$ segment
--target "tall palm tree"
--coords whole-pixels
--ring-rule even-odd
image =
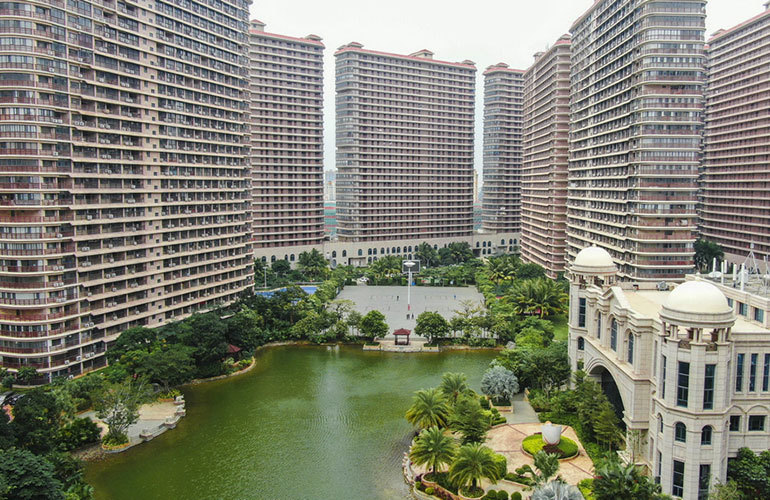
[[[469,391],[470,389],[467,384],[467,376],[463,373],[444,373],[441,384],[439,388],[446,397],[451,400],[452,404],[456,403],[459,396]]]
[[[415,393],[412,405],[406,413],[406,418],[408,422],[422,429],[434,426],[445,428],[449,414],[449,408],[442,392],[436,388],[426,390],[420,390]]]
[[[496,459],[493,451],[489,448],[480,444],[467,444],[460,447],[457,453],[456,457],[449,470],[449,477],[451,481],[461,487],[469,485],[474,488],[478,486],[478,482],[485,477],[495,484],[502,476],[502,471]]]
[[[530,500],[585,500],[579,489],[564,482],[559,480],[554,480],[537,488],[533,493]]]
[[[434,426],[422,431],[415,441],[411,449],[409,457],[415,465],[426,465],[430,467],[431,472],[435,474],[436,471],[443,466],[451,463],[456,453],[456,445],[454,439],[438,427]]]
[[[515,313],[521,315],[532,315],[536,314],[542,317],[560,313],[564,311],[568,298],[568,296],[561,284],[549,279],[537,279],[518,282],[511,288],[506,297],[506,301],[512,305]]]

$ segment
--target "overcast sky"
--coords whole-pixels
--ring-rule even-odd
[[[592,4],[594,0],[479,0],[471,1],[449,0],[347,0],[256,0],[251,7],[252,17],[267,23],[265,31],[292,36],[304,36],[312,33],[321,36],[326,46],[324,71],[325,83],[324,109],[325,121],[325,170],[334,169],[334,53],[338,47],[352,41],[361,42],[365,48],[405,54],[426,48],[434,52],[436,59],[451,61],[473,60],[478,68],[476,92],[476,169],[481,171],[483,70],[494,63],[504,62],[515,68],[526,69],[533,61],[533,54],[544,49],[569,30],[570,24]],[[709,0],[707,5],[706,38],[718,29],[731,27],[761,12],[765,0]]]

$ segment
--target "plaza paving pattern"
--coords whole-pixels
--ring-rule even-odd
[[[424,311],[439,312],[448,322],[455,314],[455,310],[461,309],[461,301],[470,300],[483,306],[483,296],[473,287],[437,287],[411,286],[411,312],[407,308],[407,286],[377,286],[359,285],[357,286],[346,286],[336,299],[345,299],[353,301],[355,305],[355,309],[363,315],[372,310],[378,310],[384,314],[391,334],[395,329],[402,328],[413,330],[416,324],[416,318]],[[414,319],[407,319],[407,313],[414,313]]]

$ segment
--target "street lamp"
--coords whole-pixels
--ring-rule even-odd
[[[416,263],[412,261],[406,261],[402,264],[407,267],[408,273],[408,291],[407,296],[408,312],[411,308],[411,298],[410,293],[412,277],[412,269]]]

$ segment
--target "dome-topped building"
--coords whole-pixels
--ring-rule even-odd
[[[591,246],[583,249],[579,252],[571,266],[572,272],[580,274],[613,274],[617,273],[617,268],[611,256],[605,249],[595,246]]]
[[[714,284],[704,281],[689,281],[677,286],[669,293],[662,306],[660,316],[662,320],[679,325],[692,326],[718,326],[729,325],[734,322],[734,313],[723,292]]]

